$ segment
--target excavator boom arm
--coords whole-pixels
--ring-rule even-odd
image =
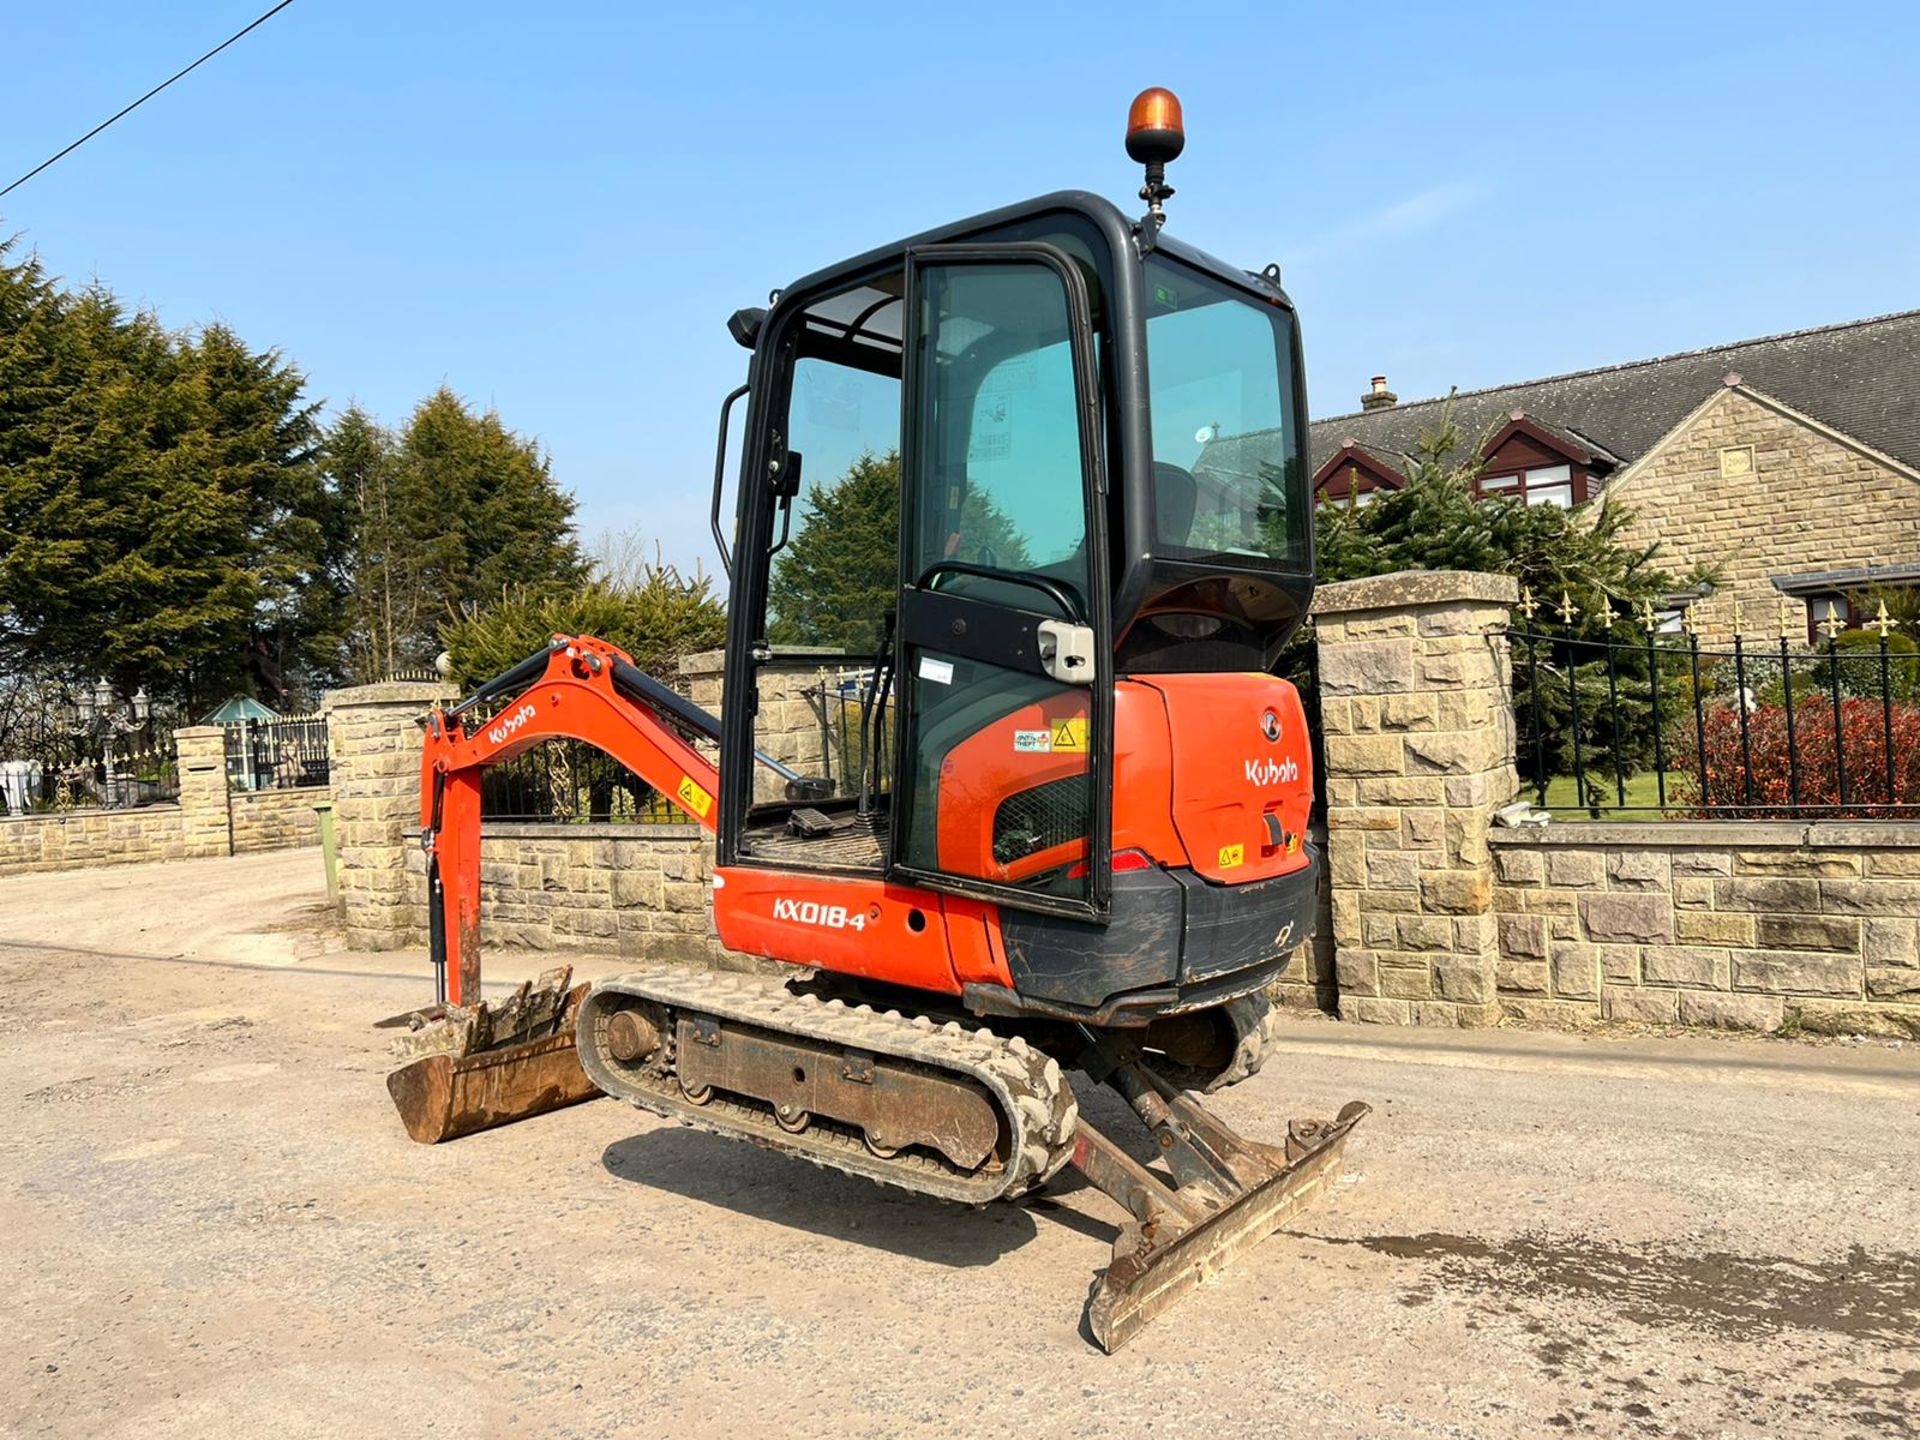
[[[570,738],[592,745],[616,759],[710,832],[717,827],[718,770],[680,731],[718,741],[718,719],[645,674],[617,647],[592,637],[556,636],[548,649],[526,658],[457,706],[428,714],[421,772],[421,820],[428,875],[431,945],[442,1001],[471,1006],[480,1000],[480,783],[483,772],[551,739]],[[464,717],[480,704],[504,694],[513,695],[491,718],[470,727]],[[801,779],[787,767],[760,757],[788,781]]]

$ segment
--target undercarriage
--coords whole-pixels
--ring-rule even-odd
[[[1150,1319],[1266,1235],[1337,1176],[1347,1135],[1369,1108],[1355,1101],[1330,1123],[1293,1121],[1283,1146],[1242,1139],[1151,1063],[1144,1032],[1049,1026],[1034,1038],[951,1017],[853,1002],[777,978],[661,968],[634,972],[596,984],[580,1008],[577,1039],[582,1067],[600,1090],[662,1116],[912,1192],[976,1205],[1029,1193],[1070,1164],[1128,1215],[1088,1308],[1089,1329],[1104,1349],[1115,1349]],[[1149,1167],[1081,1116],[1067,1068],[1117,1092],[1143,1124],[1164,1171]]]

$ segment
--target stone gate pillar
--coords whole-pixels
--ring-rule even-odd
[[[1329,869],[1340,1012],[1349,1020],[1482,1026],[1497,1021],[1496,976],[1498,956],[1487,833],[1492,812],[1517,792],[1506,625],[1518,588],[1510,578],[1467,572],[1404,572],[1322,586],[1314,602],[1325,757]]]
[[[216,856],[232,854],[228,778],[226,770],[226,727],[215,725],[183,727],[174,732],[183,830],[183,850],[187,856]]]
[[[330,781],[337,841],[340,896],[345,932],[350,946],[374,950],[404,947],[425,925],[424,901],[412,906],[420,912],[411,915],[408,880],[405,870],[405,830],[419,823],[420,763],[425,734],[415,720],[434,705],[455,697],[453,689],[440,683],[390,682],[329,692],[322,707],[328,719]]]

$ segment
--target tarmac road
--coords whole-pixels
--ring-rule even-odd
[[[1337,1193],[1107,1358],[1081,1337],[1080,1307],[1116,1231],[1104,1198],[1065,1182],[1034,1203],[972,1211],[910,1197],[658,1121],[606,1100],[434,1149],[407,1142],[383,1092],[384,1040],[366,1023],[427,997],[422,956],[342,954],[326,929],[316,852],[0,879],[0,1434],[12,1436],[900,1436],[1876,1436],[1920,1433],[1920,1049],[1732,1039],[1394,1031],[1301,1019],[1282,1058],[1218,1104],[1248,1134],[1276,1140],[1289,1114],[1330,1115],[1350,1097],[1374,1103]]]

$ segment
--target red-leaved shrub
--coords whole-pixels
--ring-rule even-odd
[[[1743,749],[1741,711],[1731,706],[1717,706],[1704,713],[1705,751],[1704,782],[1692,714],[1668,733],[1669,794],[1678,805],[1699,815],[1729,818],[1788,818],[1797,807],[1823,807],[1827,818],[1920,819],[1920,703],[1896,702],[1892,705],[1891,766],[1887,740],[1887,713],[1880,699],[1843,699],[1839,707],[1837,749],[1835,705],[1825,695],[1795,702],[1792,712],[1793,745],[1788,744],[1788,715],[1784,706],[1762,706],[1746,714],[1746,742]],[[1751,789],[1746,757],[1751,756]]]

